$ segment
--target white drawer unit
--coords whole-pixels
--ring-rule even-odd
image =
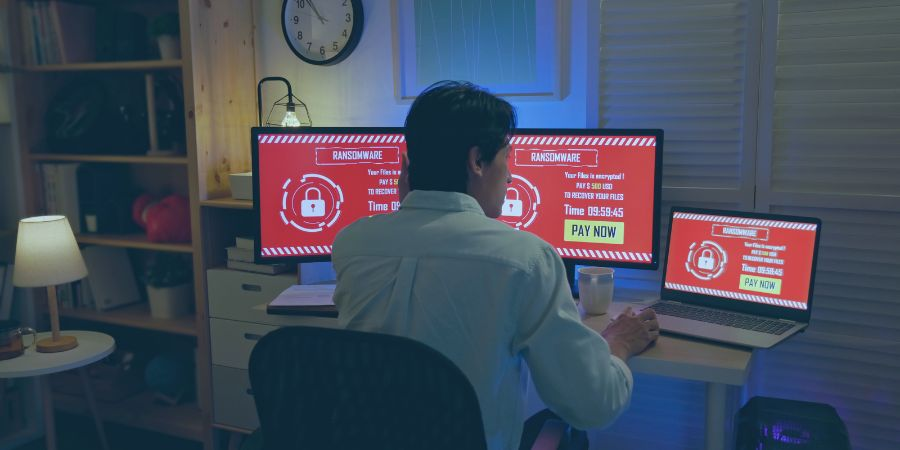
[[[216,365],[247,370],[251,351],[261,337],[280,327],[271,325],[212,318],[210,322],[211,352],[211,363]]]
[[[299,325],[327,327],[337,327],[337,318],[294,315],[271,315],[266,313],[266,304],[286,289],[297,282],[296,275],[267,275],[223,269],[211,269],[207,271],[213,400],[213,422],[217,424],[251,431],[258,427],[258,420],[250,386],[248,369],[250,356],[254,347],[263,336],[281,327]]]
[[[213,406],[214,422],[220,424],[252,431],[259,427],[259,423],[256,408],[250,384],[248,371],[234,368],[212,365]]]
[[[269,275],[225,269],[211,269],[207,271],[209,317],[237,320],[247,320],[246,315],[252,307],[269,302],[290,286],[298,283],[296,274],[289,274]]]

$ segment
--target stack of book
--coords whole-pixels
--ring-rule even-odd
[[[226,248],[227,256],[227,267],[231,269],[272,275],[287,272],[292,269],[292,265],[281,263],[260,264],[254,262],[254,239],[247,237],[235,237],[235,246]]]
[[[30,1],[21,3],[21,25],[25,56],[28,64],[56,64],[91,61],[95,59],[95,35],[94,31],[96,10],[94,5],[55,0],[47,1]]]

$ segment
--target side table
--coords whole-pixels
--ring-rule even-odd
[[[46,438],[46,449],[56,450],[56,441],[54,413],[50,383],[48,375],[73,369],[78,369],[85,393],[103,449],[109,448],[85,366],[100,360],[112,353],[115,348],[115,340],[110,336],[99,332],[65,330],[63,334],[76,337],[78,341],[78,346],[70,350],[57,353],[37,353],[33,344],[22,356],[0,362],[0,378],[39,377],[42,389]],[[37,334],[37,340],[51,336],[50,331]]]

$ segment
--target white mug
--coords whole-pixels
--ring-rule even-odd
[[[578,269],[579,275],[578,283],[579,291],[579,298],[582,306],[588,315],[601,315],[606,314],[613,297],[613,278],[614,270],[610,268],[596,267],[582,267]]]

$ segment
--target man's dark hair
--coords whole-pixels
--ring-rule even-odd
[[[498,151],[507,145],[509,137],[515,129],[517,120],[514,108],[506,101],[471,83],[452,81],[442,81],[431,85],[420,94],[411,106],[405,122],[405,135],[409,160],[409,180],[410,190],[433,190],[465,193],[468,179],[467,164],[469,149],[476,145],[480,151],[480,160],[492,162]]]

